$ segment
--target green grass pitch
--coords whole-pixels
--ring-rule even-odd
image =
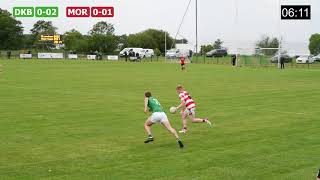
[[[287,69],[283,71],[273,68],[235,68],[225,65],[209,65],[197,64],[189,65],[186,72],[182,72],[178,64],[150,63],[119,63],[84,61],[23,61],[19,60],[11,61],[1,60],[0,85],[0,179],[120,179],[151,179],[164,180],[189,179],[246,180],[250,179],[269,180],[313,180],[320,165],[320,146],[319,142],[320,116],[320,69]],[[174,89],[177,84],[183,84],[198,104],[197,116],[208,117],[215,122],[215,127],[210,129],[204,124],[189,124],[189,133],[181,136],[186,146],[183,150],[179,149],[174,138],[159,125],[153,127],[155,142],[147,145],[143,143],[146,137],[143,126],[146,116],[143,112],[143,92],[149,90],[157,97],[166,110],[180,102]],[[174,128],[181,129],[181,121],[178,115],[167,114]]]

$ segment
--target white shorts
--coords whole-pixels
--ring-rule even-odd
[[[193,115],[195,118],[196,112],[195,113],[196,109],[197,108],[194,108],[190,109],[190,110],[186,108],[185,111],[186,114],[189,115]]]
[[[167,115],[163,112],[154,112],[151,116],[151,118],[150,116],[152,122],[155,123],[160,123],[168,121]]]

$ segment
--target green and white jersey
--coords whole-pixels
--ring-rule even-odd
[[[148,106],[150,110],[150,111],[154,113],[155,112],[164,112],[162,107],[160,103],[157,99],[153,97],[149,97],[148,100]]]

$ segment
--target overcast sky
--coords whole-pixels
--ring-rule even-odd
[[[312,5],[312,21],[279,21],[280,17],[279,12],[279,0],[198,0],[199,22],[199,44],[210,43],[219,37],[228,43],[241,41],[244,42],[255,41],[263,35],[279,36],[279,29],[285,41],[290,42],[298,42],[306,44],[311,34],[316,32],[320,32],[320,0],[281,0],[281,4],[307,4]],[[1,0],[0,8],[11,10],[15,6],[59,6],[60,10],[59,18],[45,19],[53,21],[54,25],[58,27],[59,33],[63,33],[68,30],[74,28],[85,34],[86,34],[95,23],[99,21],[104,20],[114,24],[116,29],[116,34],[126,34],[135,33],[150,28],[154,28],[166,30],[174,37],[189,0],[40,0]],[[68,6],[115,6],[115,18],[67,18],[65,14],[65,8]],[[188,39],[193,43],[195,42],[195,0],[193,0],[183,24],[180,34]],[[19,18],[25,28],[25,32],[28,34],[32,26],[40,18]]]

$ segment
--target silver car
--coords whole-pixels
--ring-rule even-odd
[[[314,57],[313,58],[314,61],[320,62],[320,54]]]

